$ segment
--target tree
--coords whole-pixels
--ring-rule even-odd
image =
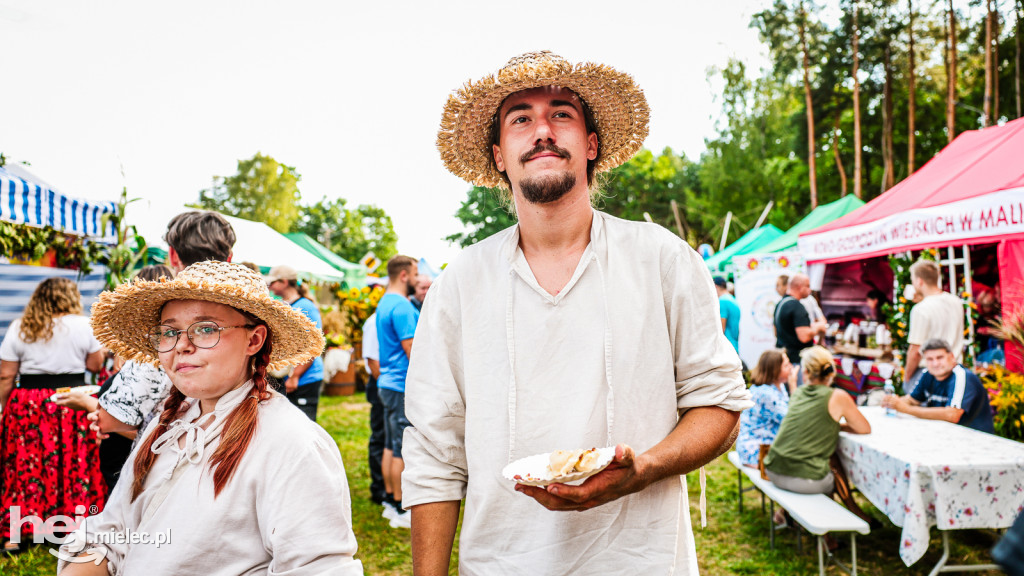
[[[238,161],[237,174],[227,177],[215,176],[213,187],[200,191],[197,207],[216,211],[248,220],[262,222],[281,233],[288,232],[299,217],[299,203],[301,196],[298,186],[301,177],[294,167],[281,164],[271,157],[258,152],[252,159]]]
[[[455,215],[469,230],[452,234],[444,239],[451,243],[456,243],[462,247],[467,247],[513,225],[517,222],[512,206],[503,199],[502,190],[475,186],[468,191],[467,198],[460,206]]]
[[[908,0],[908,53],[908,127],[907,131],[908,145],[908,174],[915,172],[915,146],[916,137],[915,133],[916,105],[916,70],[914,46],[914,15],[913,0]]]
[[[852,13],[852,51],[853,63],[852,70],[853,86],[854,128],[854,195],[858,198],[862,198],[862,160],[863,152],[861,126],[860,89],[859,70],[859,38],[860,32],[858,24],[858,6],[859,0],[853,0]]]
[[[397,254],[397,237],[390,216],[382,209],[374,205],[360,205],[354,209],[347,208],[347,200],[340,198],[329,201],[324,196],[319,203],[300,207],[301,216],[294,226],[293,231],[303,232],[327,247],[330,251],[351,262],[357,262],[368,252],[372,251],[383,265],[392,257]]]
[[[953,0],[948,1],[948,24],[947,31],[948,35],[946,60],[947,64],[947,132],[948,142],[952,142],[956,134],[955,117],[955,107],[957,100],[957,59],[956,16],[953,5]]]

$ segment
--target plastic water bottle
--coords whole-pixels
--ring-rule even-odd
[[[893,383],[891,379],[886,379],[884,387],[884,390],[887,396],[891,396],[895,394],[895,389]],[[886,409],[886,414],[889,416],[894,416],[898,413],[894,408],[887,406]]]

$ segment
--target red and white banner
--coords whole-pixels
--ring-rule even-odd
[[[1024,233],[1024,188],[1014,188],[937,206],[904,211],[868,223],[817,233],[812,232],[798,237],[799,251],[807,262],[834,262],[929,247],[964,244],[980,239],[1005,237]]]

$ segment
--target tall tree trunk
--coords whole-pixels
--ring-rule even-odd
[[[993,70],[992,47],[993,42],[992,0],[986,0],[985,35],[984,64],[985,67],[984,72],[985,76],[983,110],[983,127],[989,126],[992,122],[992,100]]]
[[[1020,42],[1022,30],[1021,23],[1021,15],[1024,10],[1024,3],[1018,0],[1016,11],[1016,23],[1015,46],[1016,50],[1015,57],[1016,115],[1018,118],[1022,117],[1022,105],[1021,64],[1021,42]]]
[[[999,105],[1000,95],[1000,67],[999,48],[1000,26],[1000,16],[997,3],[993,1],[992,24],[994,41],[992,47],[993,69],[993,114],[991,124],[997,124],[1000,117]]]
[[[957,96],[956,92],[957,80],[956,27],[956,18],[953,6],[953,0],[949,0],[948,7],[948,43],[947,60],[948,64],[947,69],[947,132],[948,142],[952,142],[956,135],[955,128],[955,107]]]
[[[892,77],[891,54],[891,46],[888,37],[884,53],[884,63],[885,79],[883,93],[883,125],[882,146],[884,169],[882,188],[883,192],[893,187],[895,183],[893,139],[893,116]]]
[[[841,196],[844,197],[847,195],[847,176],[841,158],[839,151],[839,146],[838,135],[840,128],[841,111],[837,109],[835,116],[832,140],[832,145],[836,166],[839,172],[841,183]]]
[[[816,180],[816,160],[814,114],[811,88],[809,78],[810,60],[806,35],[806,23],[807,17],[804,2],[800,2],[800,16],[799,31],[803,60],[803,75],[808,137],[808,155],[810,198],[811,210],[815,209],[818,204]]]
[[[852,34],[853,67],[852,74],[854,82],[853,98],[854,114],[854,194],[858,199],[862,197],[861,181],[862,169],[862,155],[860,109],[860,87],[858,75],[859,69],[859,39],[858,16],[858,0],[853,0]]]
[[[912,174],[916,170],[915,161],[916,135],[915,131],[916,105],[916,79],[914,43],[914,35],[913,31],[914,19],[913,0],[908,0],[908,10],[909,16],[908,33],[909,37],[908,48],[909,63],[908,86],[909,97],[908,108],[908,174]]]

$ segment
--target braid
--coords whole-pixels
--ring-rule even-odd
[[[225,421],[223,434],[220,443],[210,459],[210,466],[213,471],[215,497],[221,492],[234,473],[255,434],[257,423],[258,403],[267,400],[271,397],[266,376],[266,370],[270,360],[272,345],[272,338],[269,332],[262,348],[255,356],[253,379],[254,391],[234,409]]]
[[[156,455],[151,449],[157,438],[166,432],[169,425],[179,416],[185,397],[183,393],[175,387],[172,387],[169,395],[164,404],[165,408],[160,417],[158,426],[143,442],[137,453],[133,466],[132,503],[141,494],[148,474],[156,459]]]

